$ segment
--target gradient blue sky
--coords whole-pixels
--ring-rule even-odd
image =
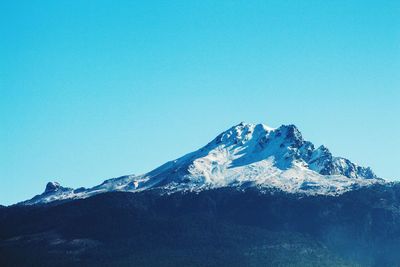
[[[42,192],[47,181],[56,180],[69,187],[92,186],[108,178],[134,173],[139,174],[202,146],[222,131],[241,121],[267,124],[273,127],[294,122],[307,140],[328,146],[332,152],[373,168],[379,176],[394,179],[399,178],[400,124],[400,1],[203,1],[0,1],[0,204],[11,204]]]

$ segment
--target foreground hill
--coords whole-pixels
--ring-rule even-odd
[[[339,196],[293,194],[277,190],[263,191],[254,188],[240,189],[231,187],[207,190],[196,193],[178,192],[168,195],[153,191],[147,191],[135,193],[115,192],[100,194],[89,198],[67,202],[54,202],[46,205],[24,206],[15,206],[0,210],[0,266],[7,266],[399,266],[400,256],[397,251],[400,246],[400,185],[377,185],[343,193]]]

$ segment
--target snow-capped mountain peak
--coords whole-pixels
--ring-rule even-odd
[[[222,133],[214,140],[217,145],[222,143],[226,145],[230,145],[234,144],[238,145],[243,145],[255,136],[265,135],[265,134],[274,130],[274,129],[267,126],[263,124],[252,124],[241,122],[241,123],[233,127]]]
[[[60,185],[58,182],[48,182],[46,186],[44,194],[45,193],[51,193],[56,191],[60,189],[61,186]]]
[[[128,191],[133,192],[154,189],[158,189],[164,192],[187,191],[197,191],[212,188],[231,186],[239,187],[248,186],[253,186],[261,188],[274,188],[293,193],[318,194],[339,194],[355,188],[384,181],[376,176],[370,168],[361,167],[344,158],[336,157],[324,146],[316,148],[311,142],[304,140],[303,136],[295,125],[283,125],[277,128],[272,128],[262,124],[252,124],[243,122],[230,128],[219,135],[204,147],[165,164],[143,175],[135,176],[125,176],[108,180],[98,186],[88,189],[81,188],[76,190],[61,187],[58,183],[49,183],[44,194],[40,195],[24,203],[29,204],[40,203],[63,199],[82,198],[96,194],[111,191]]]

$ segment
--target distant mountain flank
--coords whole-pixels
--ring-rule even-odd
[[[45,192],[19,204],[29,205],[84,198],[101,193],[117,191],[132,192],[138,192],[148,190],[158,190],[162,193],[182,191],[201,191],[207,189],[226,187],[247,188],[252,187],[262,189],[277,189],[285,192],[312,195],[338,195],[353,189],[378,183],[385,183],[368,167],[362,167],[345,158],[333,156],[327,147],[321,146],[316,148],[311,142],[304,140],[301,133],[295,125],[283,125],[277,128],[272,128],[262,124],[252,124],[242,122],[220,134],[208,144],[197,150],[165,164],[143,175],[130,175],[106,180],[101,184],[91,188],[81,188],[75,189],[63,187],[55,182],[48,183]]]

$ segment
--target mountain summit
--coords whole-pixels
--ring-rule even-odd
[[[77,189],[65,188],[56,183],[48,184],[44,193],[22,203],[27,205],[51,202],[55,200],[64,200],[82,198],[109,191],[125,191],[134,192],[155,189],[165,192],[188,191],[199,191],[212,188],[225,187],[256,187],[262,189],[277,189],[291,193],[337,195],[350,190],[375,183],[380,183],[384,181],[377,177],[369,167],[361,167],[347,159],[333,156],[325,146],[315,147],[311,142],[304,140],[300,131],[293,125],[283,125],[277,128],[272,128],[262,124],[251,124],[242,122],[222,133],[205,146],[178,159],[168,162],[148,173],[139,176],[131,175],[110,179],[97,186],[87,189],[83,188]]]

